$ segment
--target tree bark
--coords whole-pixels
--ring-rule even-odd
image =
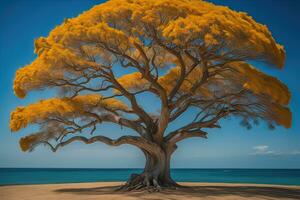
[[[163,187],[174,187],[178,186],[176,182],[171,178],[170,169],[171,154],[176,150],[176,146],[171,147],[169,146],[163,146],[158,152],[160,153],[150,153],[146,150],[142,150],[145,156],[146,161],[144,169],[141,174],[132,174],[126,184],[119,189],[128,190],[134,190],[146,188],[151,190],[155,190],[159,191]]]

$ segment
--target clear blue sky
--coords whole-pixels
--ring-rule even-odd
[[[0,5],[0,93],[1,97],[0,116],[0,167],[90,167],[94,168],[113,167],[143,167],[144,159],[142,154],[136,149],[130,146],[123,146],[114,148],[101,144],[85,145],[78,143],[72,144],[56,153],[52,153],[48,148],[43,146],[36,148],[34,152],[28,153],[21,152],[18,143],[19,138],[33,131],[35,127],[23,130],[18,133],[11,133],[8,126],[10,113],[14,108],[20,105],[26,105],[39,99],[50,97],[49,92],[31,92],[24,101],[16,98],[13,93],[12,87],[15,71],[22,66],[31,62],[36,57],[33,53],[33,40],[40,36],[46,36],[51,29],[63,22],[64,18],[74,17],[102,1],[88,0],[45,0],[41,1],[35,0],[1,0]],[[282,71],[265,68],[260,69],[277,77],[288,85],[292,94],[291,107],[293,114],[293,121],[292,128],[286,129],[279,127],[272,131],[263,124],[250,130],[245,129],[239,126],[239,120],[222,121],[223,128],[219,130],[211,130],[207,140],[199,139],[192,139],[181,142],[172,159],[172,167],[211,168],[300,168],[300,70],[299,66],[300,28],[299,24],[300,14],[300,0],[212,0],[216,3],[226,5],[236,10],[247,12],[254,17],[257,21],[267,25],[278,42],[285,46],[287,53],[286,68]],[[122,131],[116,126],[106,125],[99,130],[114,137],[121,135]]]

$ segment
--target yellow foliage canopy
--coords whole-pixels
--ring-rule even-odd
[[[50,86],[48,80],[55,80],[63,77],[66,71],[74,73],[68,66],[77,66],[82,68],[87,66],[100,67],[83,54],[82,49],[88,49],[102,61],[111,61],[112,57],[108,55],[107,48],[119,53],[131,55],[135,48],[135,44],[143,44],[142,37],[150,41],[156,37],[166,44],[175,45],[180,48],[199,47],[209,50],[213,54],[218,54],[210,59],[220,60],[220,57],[229,57],[247,59],[260,59],[283,68],[285,53],[283,47],[275,42],[267,27],[256,22],[245,13],[233,11],[226,7],[199,0],[112,0],[94,7],[75,18],[65,20],[63,24],[52,30],[48,37],[41,37],[35,41],[35,51],[38,55],[37,59],[32,63],[18,70],[14,84],[15,93],[22,98],[28,91]],[[155,27],[155,36],[151,33]],[[159,53],[168,55],[165,51]]]
[[[54,98],[37,102],[26,107],[18,107],[11,115],[10,127],[12,131],[17,131],[32,123],[46,122],[49,117],[74,118],[83,116],[86,111],[100,112],[109,110],[115,114],[119,110],[127,112],[131,111],[123,101],[111,98],[106,99],[101,95],[95,93],[106,91],[105,95],[111,94],[111,89],[120,96],[124,95],[131,102],[133,109],[138,110],[135,114],[139,119],[130,123],[134,127],[135,123],[156,124],[151,122],[151,114],[146,113],[132,98],[131,94],[118,92],[118,83],[128,90],[140,91],[150,87],[167,102],[164,111],[175,105],[174,99],[183,94],[188,94],[188,97],[208,101],[212,101],[222,96],[237,93],[241,90],[247,90],[247,95],[234,99],[236,104],[259,103],[259,107],[241,111],[241,117],[253,112],[254,117],[259,117],[272,124],[273,122],[287,127],[291,127],[291,113],[287,107],[291,96],[286,86],[275,78],[264,74],[246,62],[254,60],[263,61],[273,67],[282,68],[284,64],[285,56],[284,48],[275,41],[267,27],[257,22],[245,13],[233,11],[227,7],[215,5],[202,0],[110,0],[89,10],[74,18],[65,20],[62,24],[53,29],[47,37],[41,37],[35,40],[35,51],[37,58],[32,62],[17,71],[13,86],[15,94],[23,99],[29,91],[54,87],[60,88],[64,92],[75,92],[75,98]],[[30,149],[38,141],[53,138],[53,133],[40,132],[21,139],[20,145],[23,151]],[[167,126],[169,116],[175,112],[170,109],[168,114],[163,115],[159,123],[159,129],[162,133]],[[185,78],[177,91],[173,90],[180,82],[181,70],[190,71],[192,66],[196,67]],[[217,73],[207,78],[196,91],[191,92],[192,87],[207,75]],[[121,67],[123,76],[116,78],[114,73]],[[155,74],[159,75],[155,84],[148,82],[151,78],[155,79]],[[82,91],[94,92],[94,94],[81,95]],[[126,73],[128,68],[134,68],[135,72]],[[95,85],[109,88],[94,89]],[[170,68],[167,72],[158,72]],[[54,132],[56,127],[51,127]]]
[[[75,118],[82,115],[85,115],[84,112],[94,110],[108,109],[116,111],[121,110],[128,111],[129,109],[126,104],[116,99],[105,99],[103,100],[101,95],[95,94],[85,95],[77,96],[72,99],[68,98],[54,98],[40,101],[36,103],[28,105],[27,107],[19,107],[11,113],[10,128],[13,131],[17,131],[31,123],[36,123],[44,120],[50,118],[48,117],[55,116],[65,118],[71,117]]]

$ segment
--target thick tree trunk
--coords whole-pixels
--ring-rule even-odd
[[[132,174],[126,184],[119,189],[134,190],[146,188],[149,190],[161,190],[162,187],[174,187],[178,186],[175,181],[171,178],[170,169],[170,164],[171,156],[175,149],[175,147],[166,147],[160,149],[159,153],[150,153],[147,151],[143,150],[146,159],[145,168],[141,174]]]

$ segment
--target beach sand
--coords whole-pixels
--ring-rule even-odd
[[[145,191],[141,192],[117,192],[113,190],[122,183],[118,182],[98,182],[96,183],[85,183],[63,184],[28,185],[4,186],[0,186],[0,199],[3,200],[97,200],[151,200],[186,200],[202,199],[209,200],[244,200],[249,199],[253,200],[272,199],[300,199],[300,186],[261,185],[253,184],[236,184],[214,183],[179,183],[182,185],[189,187],[172,190],[166,189],[161,192],[149,193]]]

